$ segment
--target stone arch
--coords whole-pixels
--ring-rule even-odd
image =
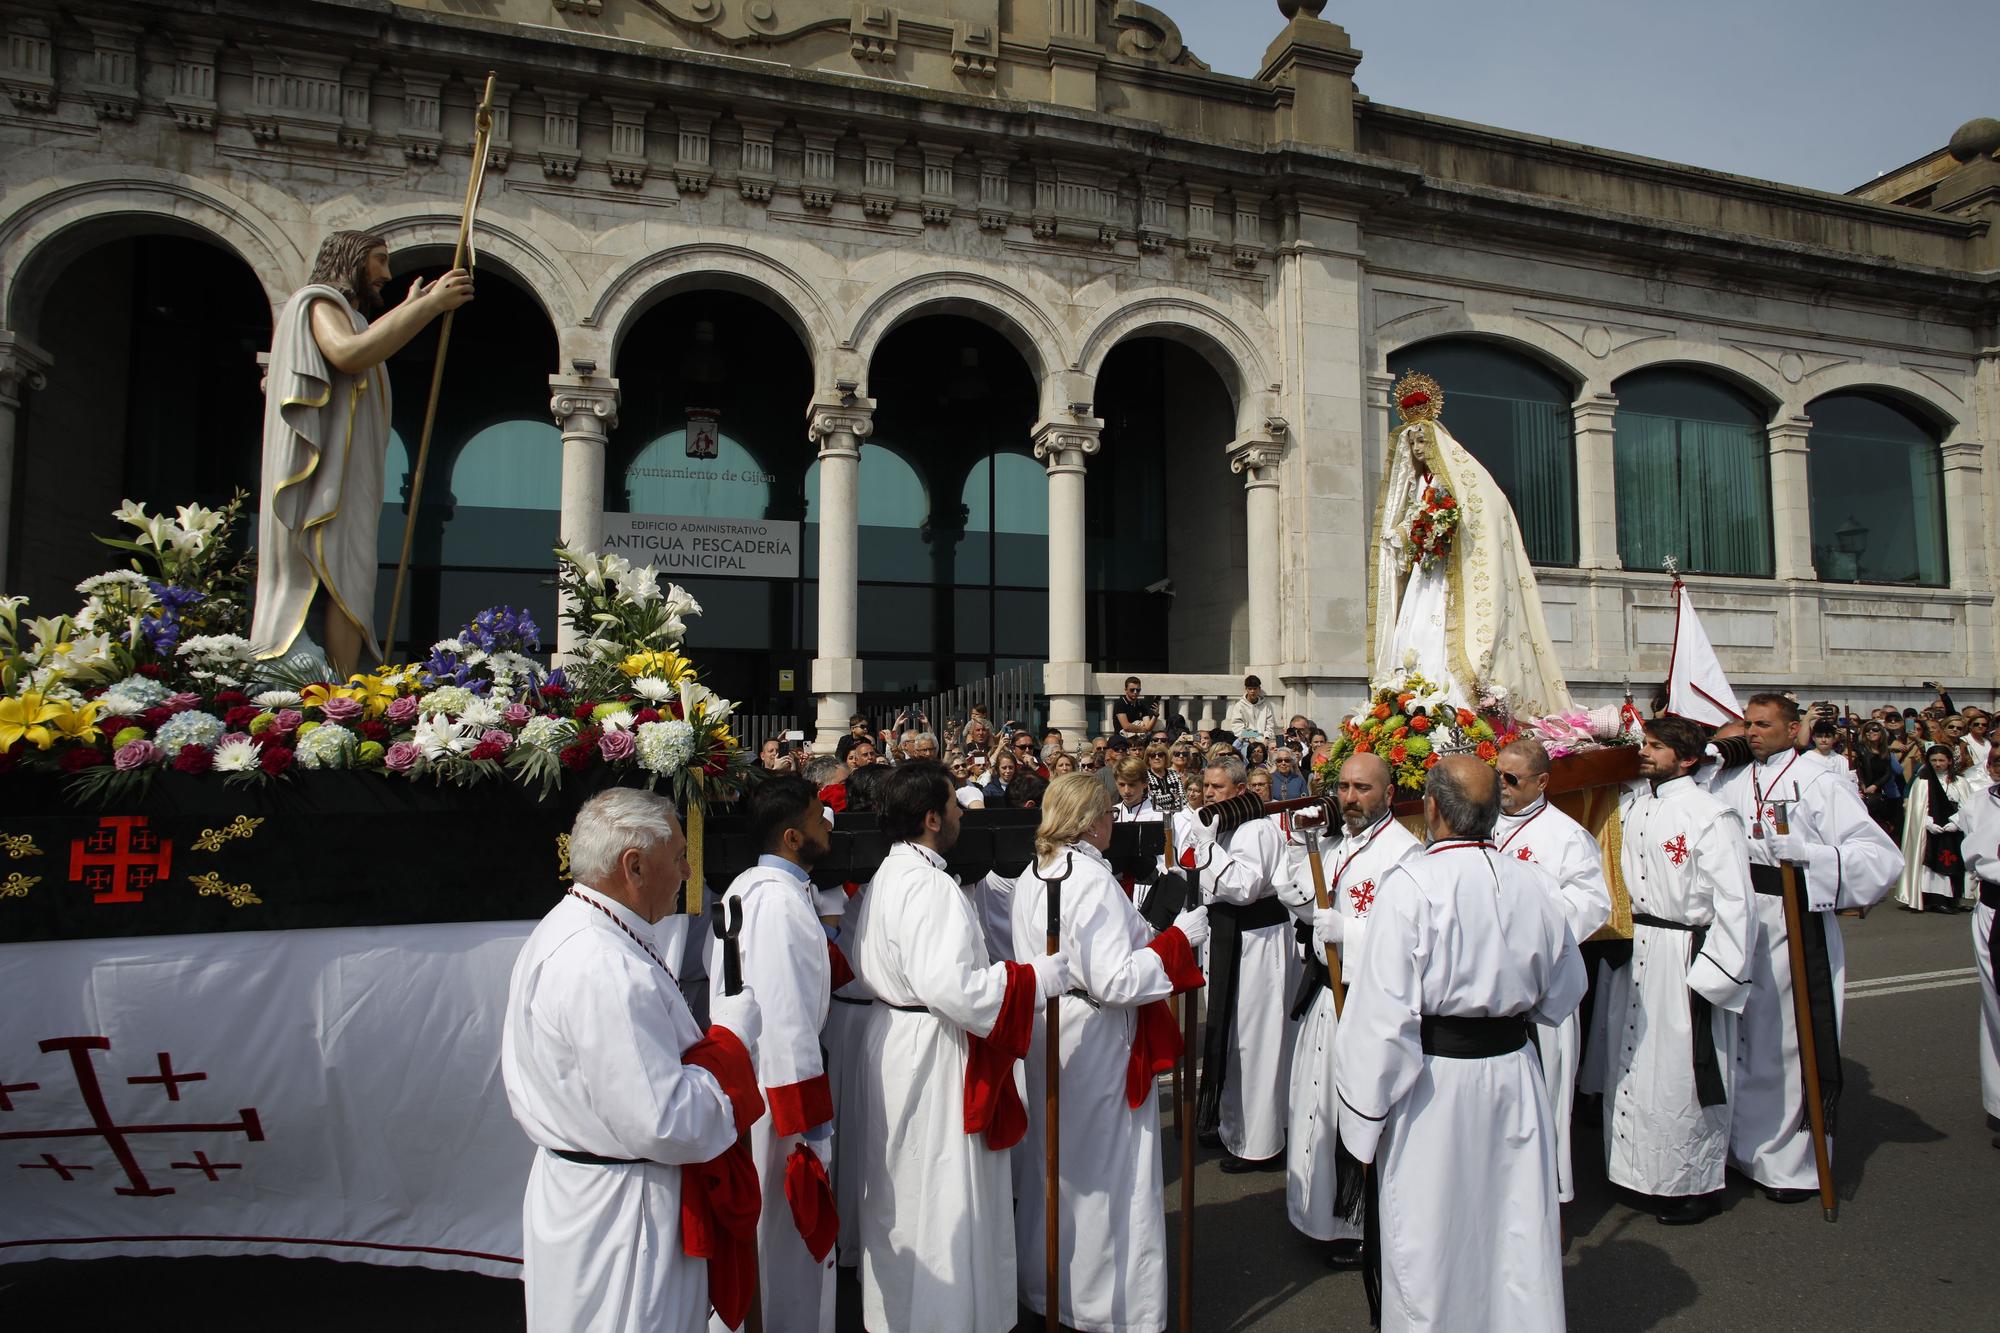
[[[1749,354],[1725,345],[1694,342],[1677,338],[1640,342],[1606,356],[1595,377],[1614,394],[1616,381],[1636,371],[1685,367],[1706,371],[1743,392],[1766,410],[1767,420],[1774,419],[1786,406],[1788,395],[1781,379],[1766,365]]]
[[[1489,315],[1455,306],[1418,313],[1375,330],[1375,372],[1386,373],[1390,356],[1416,345],[1447,337],[1464,337],[1481,339],[1499,344],[1530,357],[1569,382],[1579,393],[1590,377],[1571,359],[1580,349],[1544,325],[1514,315]],[[1451,386],[1444,386],[1448,396]]]
[[[1796,414],[1810,418],[1812,402],[1838,392],[1874,392],[1904,404],[1936,427],[1941,441],[1950,442],[1966,422],[1970,405],[1951,397],[1941,385],[1907,368],[1857,363],[1832,366],[1808,376],[1795,386]]]
[[[498,265],[537,302],[553,327],[560,331],[575,324],[583,296],[583,283],[556,246],[510,219],[479,216],[473,240],[477,263]],[[392,252],[412,251],[410,258],[447,263],[456,243],[459,216],[420,205],[342,224],[375,232],[388,241]]]
[[[1041,391],[1045,417],[1067,406],[1050,402],[1051,396],[1062,396],[1058,377],[1071,363],[1062,331],[1038,303],[999,279],[961,271],[924,274],[897,282],[868,297],[842,348],[851,351],[866,375],[881,340],[898,325],[920,314],[958,314],[994,329],[1020,352]]]
[[[1237,439],[1249,438],[1262,432],[1273,378],[1255,340],[1227,313],[1184,292],[1157,290],[1136,295],[1097,318],[1082,337],[1077,368],[1093,384],[1113,347],[1134,336],[1157,336],[1179,342],[1197,353],[1217,371],[1235,402]]]
[[[802,273],[747,247],[718,243],[696,243],[658,252],[621,270],[598,292],[586,318],[601,340],[605,366],[613,366],[626,334],[646,311],[677,293],[697,288],[733,291],[769,307],[790,325],[804,346],[818,378],[838,341],[833,317],[823,296]]]
[[[70,180],[0,204],[0,290],[5,292],[5,325],[32,340],[46,288],[73,258],[103,241],[141,232],[168,232],[216,243],[243,261],[255,275],[275,309],[304,279],[310,264],[285,227],[251,202],[179,173],[131,168]]]

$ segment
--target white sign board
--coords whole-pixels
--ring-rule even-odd
[[[602,551],[620,555],[638,565],[652,565],[671,579],[698,576],[794,579],[800,576],[802,525],[796,521],[607,513],[603,516],[605,534]]]

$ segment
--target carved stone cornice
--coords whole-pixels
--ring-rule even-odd
[[[1229,457],[1231,471],[1244,477],[1246,488],[1277,485],[1275,470],[1283,458],[1289,434],[1289,424],[1282,418],[1267,418],[1265,434],[1237,442],[1231,446]]]
[[[11,410],[19,407],[23,390],[39,391],[47,387],[47,373],[54,363],[50,355],[16,333],[0,331],[0,406]]]
[[[874,400],[843,393],[828,401],[817,401],[808,408],[808,435],[817,448],[820,457],[858,457],[860,445],[872,432]]]
[[[565,435],[575,432],[602,434],[617,426],[620,399],[619,382],[615,377],[550,375],[549,382],[552,392],[550,408],[556,424]]]
[[[1090,417],[1080,417],[1071,421],[1047,422],[1037,426],[1033,434],[1033,455],[1045,463],[1051,472],[1062,470],[1081,470],[1085,459],[1100,452],[1103,421]]]

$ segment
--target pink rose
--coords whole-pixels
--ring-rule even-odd
[[[326,721],[337,723],[347,723],[359,717],[363,710],[362,704],[354,699],[342,696],[328,698],[320,709]]]
[[[389,746],[384,756],[384,764],[392,773],[407,773],[414,767],[420,756],[420,751],[413,742],[399,741]]]
[[[636,749],[635,740],[629,731],[616,729],[605,731],[599,741],[599,749],[602,756],[607,762],[619,762],[630,758]]]
[[[406,725],[415,721],[419,710],[418,700],[413,696],[402,696],[391,702],[386,709],[385,717],[388,722],[398,725]]]
[[[241,741],[246,742],[254,740],[248,733],[240,731],[229,731],[221,735],[216,742],[217,749],[228,743]]]
[[[275,714],[270,730],[281,735],[289,734],[297,730],[304,720],[303,714],[298,709],[282,709]]]
[[[517,701],[508,705],[502,714],[503,720],[511,726],[519,727],[525,724],[532,716],[532,710],[524,703]]]
[[[164,705],[170,712],[177,713],[196,709],[202,702],[202,697],[196,692],[178,692],[169,696]]]
[[[120,771],[132,771],[152,765],[160,761],[163,752],[149,740],[135,739],[117,750],[113,760],[114,766]]]
[[[513,739],[510,733],[497,728],[485,731],[482,736],[482,743],[489,745],[497,746],[500,753],[505,753],[511,746]]]

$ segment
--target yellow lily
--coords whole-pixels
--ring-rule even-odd
[[[0,753],[24,740],[33,743],[38,749],[47,750],[53,743],[56,734],[45,724],[66,712],[62,704],[47,702],[39,691],[28,691],[16,697],[0,700]]]
[[[379,718],[399,695],[398,685],[385,679],[383,673],[389,668],[380,668],[377,672],[368,674],[356,674],[350,677],[350,688],[346,690],[347,697],[356,699],[364,705],[364,717],[371,719]],[[398,680],[401,674],[398,670]]]
[[[63,739],[80,743],[91,743],[99,739],[99,731],[96,724],[100,704],[96,701],[88,701],[79,708],[67,709],[51,720],[55,729]]]
[[[690,665],[683,656],[669,649],[655,652],[640,652],[629,655],[619,664],[621,672],[632,678],[643,676],[659,679],[675,686],[693,674]]]

